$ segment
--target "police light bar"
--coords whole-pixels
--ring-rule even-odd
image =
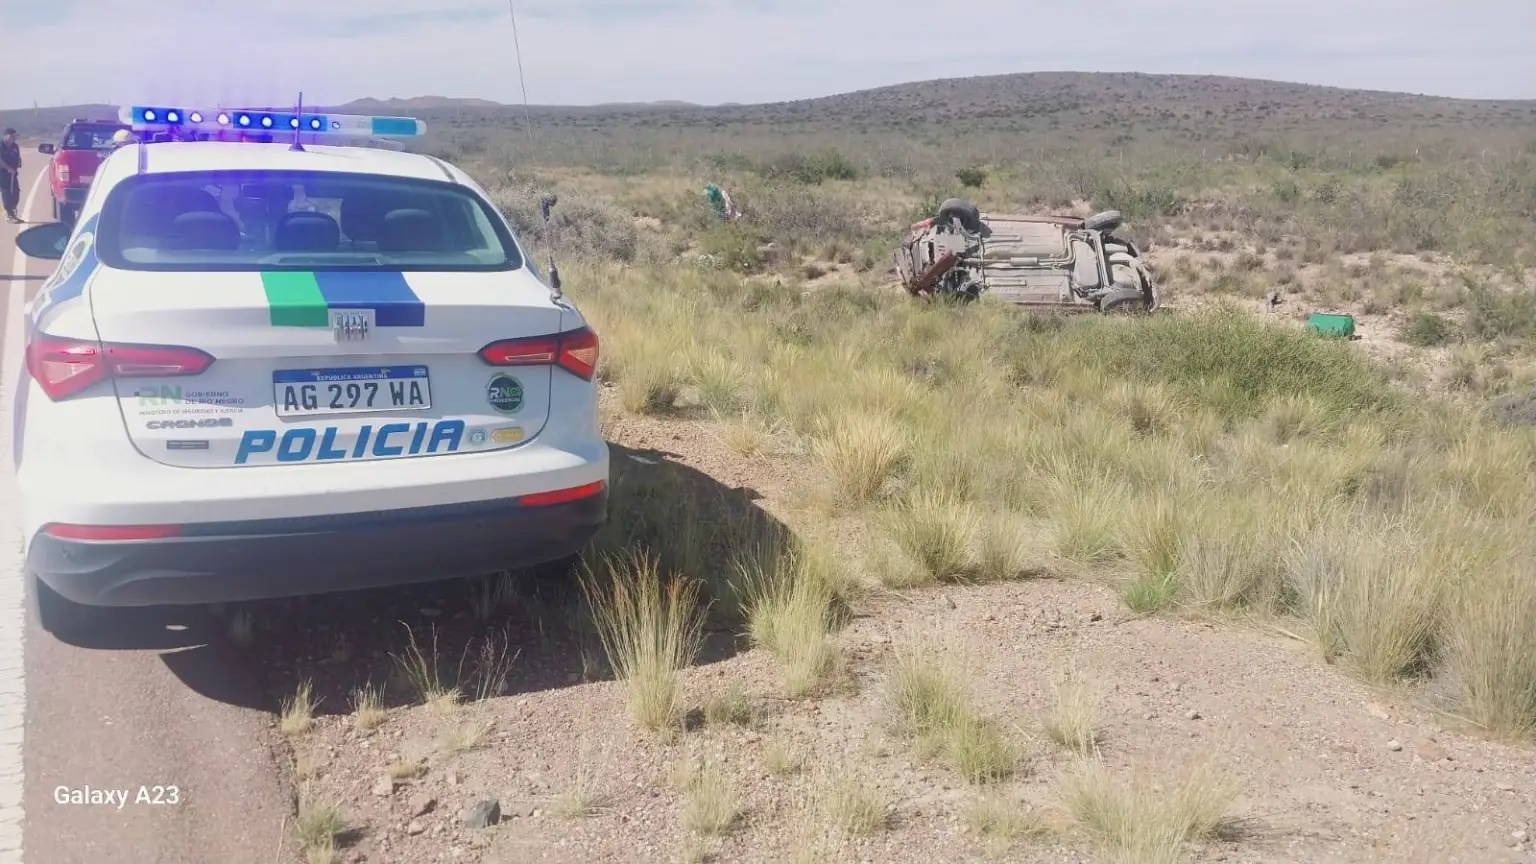
[[[425,134],[425,123],[414,118],[334,114],[317,114],[245,109],[227,109],[205,110],[181,107],[149,106],[122,106],[119,112],[119,121],[138,130],[185,130],[211,132],[291,133],[296,131],[309,135],[390,138],[418,137]]]

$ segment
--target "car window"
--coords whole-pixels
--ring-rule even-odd
[[[67,131],[61,149],[70,150],[110,150],[113,146],[112,136],[119,130],[126,127],[109,125],[89,126],[77,126],[72,127]]]
[[[115,188],[104,207],[96,245],[106,264],[129,269],[259,270],[301,269],[462,270],[506,270],[522,266],[519,252],[503,221],[479,196],[456,184],[379,176],[312,172],[211,172],[140,175]]]

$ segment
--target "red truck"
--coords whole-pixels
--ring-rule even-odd
[[[114,147],[113,137],[116,132],[131,128],[121,122],[76,119],[67,126],[58,145],[47,143],[39,145],[39,152],[52,156],[48,170],[55,219],[67,225],[73,225],[92,181],[97,167]]]

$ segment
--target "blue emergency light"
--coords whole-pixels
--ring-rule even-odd
[[[119,112],[119,121],[139,131],[158,131],[181,130],[202,132],[239,131],[250,130],[260,132],[298,131],[305,134],[332,137],[372,137],[395,138],[418,137],[425,134],[425,123],[413,118],[361,115],[315,114],[246,109],[221,109],[211,112],[196,109],[159,106],[123,106]]]

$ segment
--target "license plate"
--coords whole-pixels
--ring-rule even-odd
[[[296,370],[281,370],[273,373],[274,403],[278,416],[287,417],[427,409],[431,407],[428,369],[424,366],[391,366]]]

